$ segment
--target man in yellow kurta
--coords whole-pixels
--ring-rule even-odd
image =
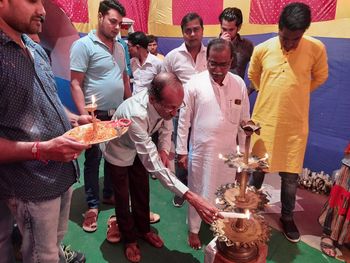
[[[260,136],[253,136],[253,154],[263,157],[265,153],[269,153],[270,172],[279,172],[281,179],[281,201],[282,205],[281,220],[284,233],[287,239],[292,242],[298,242],[301,238],[293,219],[298,175],[302,169],[308,134],[308,124],[310,93],[325,81],[328,76],[327,54],[324,46],[320,41],[303,35],[311,22],[311,12],[308,5],[301,3],[291,3],[284,8],[279,19],[279,31],[278,36],[268,40],[256,47],[252,56],[248,76],[258,94],[253,113],[251,118],[262,127]],[[260,189],[264,178],[264,172],[254,172],[250,183]]]

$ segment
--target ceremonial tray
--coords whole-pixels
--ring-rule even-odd
[[[96,122],[96,132],[94,132],[93,127],[93,123],[75,127],[64,134],[73,137],[78,141],[82,143],[89,144],[96,144],[112,140],[121,136],[126,133],[131,123],[131,121],[127,119],[122,119],[114,121],[100,121]]]

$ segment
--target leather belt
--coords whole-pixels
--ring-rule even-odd
[[[98,117],[99,116],[112,117],[116,111],[116,109],[110,109],[106,111],[98,110],[96,110],[95,113]]]

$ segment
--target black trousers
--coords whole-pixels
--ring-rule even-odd
[[[281,205],[282,203],[281,215],[284,220],[289,220],[293,219],[293,213],[295,206],[297,189],[298,185],[298,174],[294,173],[283,172],[279,172],[279,176],[281,177]],[[266,173],[259,171],[254,171],[251,177],[249,184],[259,189],[261,188]]]
[[[121,231],[122,237],[125,243],[129,243],[136,242],[138,233],[142,235],[150,232],[150,228],[149,215],[150,211],[149,202],[150,199],[149,194],[149,177],[146,170],[137,156],[136,155],[133,165],[125,167],[116,166],[111,164],[106,161],[106,172],[110,177],[115,196],[116,203],[115,210],[120,231]],[[131,205],[130,207],[129,198],[130,197]]]

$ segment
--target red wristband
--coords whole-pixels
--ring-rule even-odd
[[[45,160],[41,160],[40,157],[40,150],[39,143],[41,142],[37,141],[33,144],[31,151],[33,155],[33,158],[36,160],[43,161],[41,162],[47,163],[47,161]]]

